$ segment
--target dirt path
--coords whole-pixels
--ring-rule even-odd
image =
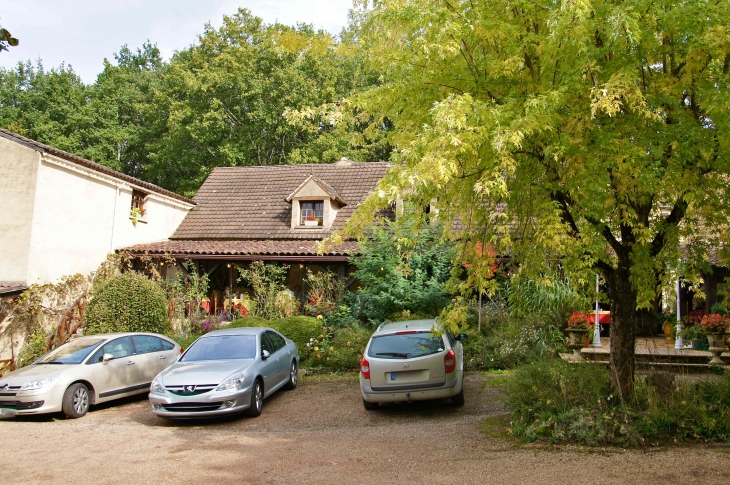
[[[497,397],[498,389],[484,387],[484,378],[476,373],[466,376],[466,406],[457,409],[444,402],[391,405],[369,413],[362,408],[357,381],[352,377],[302,379],[297,390],[279,393],[266,401],[260,418],[242,418],[211,421],[171,422],[154,417],[145,398],[126,400],[121,404],[98,407],[81,420],[66,420],[55,417],[38,417],[0,421],[0,484],[51,482],[55,484],[78,483],[108,484],[129,483],[194,483],[383,484],[387,483],[458,484],[550,484],[679,483],[726,484],[730,482],[730,447],[699,446],[647,451],[547,449],[543,447],[517,447],[508,440],[479,433],[478,426],[485,417],[505,415]]]

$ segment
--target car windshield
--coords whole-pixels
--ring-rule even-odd
[[[208,336],[198,339],[187,351],[180,361],[224,360],[235,359],[252,359],[256,357],[256,337],[253,335],[222,335],[218,336]]]
[[[413,333],[406,333],[386,335],[372,338],[368,352],[368,356],[373,357],[399,359],[411,358],[434,354],[443,351],[445,347],[442,337],[436,336],[429,332],[415,332]]]
[[[40,358],[33,363],[37,365],[42,364],[79,364],[101,343],[106,340],[102,338],[85,338],[70,341],[58,347]]]

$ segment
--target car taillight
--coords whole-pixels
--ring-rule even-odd
[[[364,379],[370,379],[370,370],[369,363],[365,357],[363,356],[360,363],[361,367],[361,373]]]
[[[446,353],[444,357],[445,373],[448,374],[455,371],[456,365],[456,361],[455,354],[453,349],[449,349],[447,353]]]
[[[183,354],[185,349],[181,347],[180,350],[180,354]]]

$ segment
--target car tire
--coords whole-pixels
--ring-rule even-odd
[[[90,398],[88,389],[84,384],[76,383],[67,388],[63,396],[62,407],[63,412],[67,418],[75,419],[83,417],[88,412],[90,403]]]
[[[379,406],[378,403],[369,402],[364,399],[363,398],[363,403],[364,409],[370,411],[378,409]]]
[[[451,404],[455,406],[463,406],[465,403],[463,384],[462,382],[462,388],[460,392],[456,395],[451,397]]]
[[[289,381],[285,384],[284,389],[287,390],[292,390],[296,388],[298,381],[298,367],[296,361],[297,360],[293,360],[290,367]]]
[[[256,379],[252,387],[251,396],[251,402],[246,414],[251,417],[257,417],[261,414],[262,410],[263,402],[263,386],[260,379]]]

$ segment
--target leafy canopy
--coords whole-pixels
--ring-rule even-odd
[[[648,307],[671,278],[666,268],[678,269],[691,281],[708,259],[708,251],[727,235],[729,209],[727,203],[730,136],[730,3],[716,0],[657,1],[453,0],[381,0],[356,14],[360,40],[373,63],[373,69],[383,73],[380,85],[350,98],[349,105],[371,114],[376,123],[388,118],[395,126],[388,139],[396,148],[395,165],[372,196],[359,209],[346,231],[361,235],[377,210],[402,197],[424,207],[432,199],[442,200],[440,216],[449,237],[462,241],[463,251],[477,241],[492,244],[497,254],[514,257],[524,274],[539,274],[551,260],[559,259],[574,285],[590,285],[599,270],[609,288],[612,306],[612,384],[627,392],[633,384],[633,350],[637,308]]]

